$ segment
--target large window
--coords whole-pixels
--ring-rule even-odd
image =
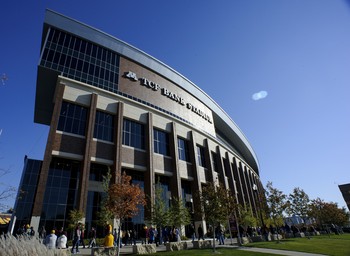
[[[154,152],[157,153],[168,156],[170,155],[169,146],[169,136],[166,132],[156,129],[154,129]]]
[[[124,119],[123,126],[123,144],[129,146],[134,147],[140,149],[145,149],[145,130],[144,125],[127,119]]]
[[[189,156],[188,141],[185,140],[181,138],[178,138],[178,156],[180,160],[183,160],[189,162]]]
[[[205,163],[204,148],[201,146],[197,145],[197,157],[198,165],[204,167],[205,167]]]
[[[215,152],[211,152],[212,156],[212,161],[213,171],[218,172],[219,172],[217,157],[217,154]]]
[[[76,134],[80,135],[85,136],[86,125],[87,117],[87,108],[71,103],[66,102],[62,102],[62,104],[58,125],[57,130]]]
[[[91,163],[90,169],[89,180],[92,181],[97,181],[102,182],[105,175],[106,177],[107,175],[109,166],[99,164],[95,163]]]
[[[94,130],[94,138],[95,138],[107,141],[113,141],[113,134],[114,126],[113,115],[99,111],[96,111],[95,125]]]
[[[64,222],[68,217],[69,211],[76,208],[78,187],[79,187],[80,166],[79,162],[62,159],[58,159],[54,158],[51,163],[47,180],[42,212],[41,217],[41,224],[45,226],[48,230],[50,230],[55,227],[64,226]]]
[[[23,193],[21,193],[17,201],[17,205],[15,210],[17,219],[16,222],[16,229],[21,226],[25,224],[30,223],[31,213],[34,202],[35,193],[38,185],[38,180],[41,167],[42,161],[30,159],[26,158],[23,173],[23,179],[21,184],[21,188],[20,188]]]
[[[41,66],[57,71],[67,77],[113,92],[117,92],[119,68],[119,56],[115,53],[107,49],[59,30],[51,28],[44,49],[40,63]]]

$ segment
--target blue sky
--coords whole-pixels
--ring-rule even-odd
[[[337,185],[350,182],[349,168],[350,146],[350,1],[340,0],[276,0],[164,1],[160,0],[96,1],[46,1],[40,0],[35,3],[28,1],[5,1],[1,6],[0,74],[6,74],[6,79],[0,80],[0,167],[11,172],[0,178],[0,182],[17,187],[21,176],[24,156],[42,160],[49,127],[33,123],[36,79],[44,12],[48,8],[104,31],[148,53],[178,71],[201,88],[221,106],[243,131],[258,156],[263,184],[271,180],[276,187],[288,195],[296,187],[301,187],[312,199],[319,198],[346,206]],[[14,200],[9,200],[7,204],[12,205]]]

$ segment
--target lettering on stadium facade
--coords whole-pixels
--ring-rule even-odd
[[[198,115],[210,123],[212,123],[210,116],[200,109],[192,104],[193,103],[186,103],[184,99],[179,95],[175,93],[164,87],[163,87],[156,83],[143,77],[138,79],[136,74],[134,72],[128,71],[130,72],[125,72],[124,77],[129,79],[133,81],[140,81],[140,85],[145,87],[154,91],[160,91],[162,95],[178,103],[183,106],[184,106],[189,110]]]

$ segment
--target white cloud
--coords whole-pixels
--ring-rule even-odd
[[[256,93],[255,92],[252,96],[252,99],[256,101],[261,99],[265,99],[263,98],[267,97],[268,93],[265,91],[261,91]]]

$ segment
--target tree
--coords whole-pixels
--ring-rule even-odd
[[[316,199],[311,201],[309,212],[308,211],[309,216],[315,218],[316,220],[317,225],[321,227],[321,229],[323,225],[331,225],[333,224],[339,226],[343,226],[349,224],[349,216],[350,218],[349,212],[347,212],[345,208],[338,208],[338,207],[337,203],[330,202],[326,202],[323,200],[319,198]]]
[[[279,226],[283,225],[283,213],[285,210],[287,206],[287,200],[286,202],[287,197],[284,193],[276,188],[274,188],[272,182],[268,182],[266,186],[266,195],[267,203],[269,210],[269,214],[276,228],[278,241],[279,243],[278,228]]]
[[[239,213],[238,220],[240,224],[246,227],[250,226],[253,227],[257,226],[257,219],[253,216],[252,215],[252,211],[250,207],[246,206],[239,205]]]
[[[304,223],[306,223],[306,219],[309,211],[309,204],[310,200],[307,194],[303,190],[298,187],[297,187],[295,188],[294,188],[292,193],[288,195],[288,205],[287,209],[286,209],[289,214],[298,216],[303,219]]]
[[[69,211],[69,219],[68,230],[74,230],[75,228],[80,222],[84,217],[84,213],[78,210],[78,209],[74,209]]]
[[[215,226],[218,224],[222,224],[227,223],[230,216],[236,208],[236,204],[234,198],[229,190],[225,189],[222,184],[217,185],[213,183],[209,183],[202,187],[202,191],[198,193],[197,197],[199,198],[205,218],[208,223],[212,225],[213,229],[213,250],[215,253]]]
[[[138,184],[132,184],[131,181],[132,177],[127,175],[124,171],[122,174],[123,175],[117,174],[116,179],[116,183],[109,186],[106,202],[106,209],[112,213],[115,218],[123,222],[125,218],[130,218],[137,214],[139,210],[138,206],[140,205],[144,206],[146,203],[145,196],[143,191]],[[120,241],[120,236],[119,238],[121,224],[120,222],[119,228],[118,237],[118,241]],[[117,255],[119,255],[121,247],[117,246]]]
[[[102,186],[105,193],[102,195],[102,199],[99,212],[97,213],[98,219],[98,224],[102,226],[103,226],[109,223],[110,220],[113,219],[113,214],[109,209],[107,206],[107,200],[108,196],[107,196],[111,178],[110,168],[107,172],[103,177]]]
[[[163,227],[169,224],[169,208],[166,202],[164,194],[164,190],[161,183],[158,181],[155,185],[155,194],[153,202],[151,197],[149,200],[151,209],[151,217],[149,221],[158,228],[160,229],[159,236],[160,234],[160,241],[162,241],[162,227]]]
[[[17,190],[16,188],[12,186],[8,186],[8,185],[2,182],[0,182],[0,211],[6,210],[6,209],[10,208],[10,206],[4,203],[2,202],[4,202],[8,199],[15,197]],[[3,180],[1,177],[2,177],[9,173],[9,170],[1,169],[0,167],[0,179]]]
[[[191,216],[189,211],[188,208],[186,208],[182,198],[172,197],[171,203],[169,211],[169,224],[174,226],[176,227],[180,227],[183,225],[187,225],[191,223]]]

